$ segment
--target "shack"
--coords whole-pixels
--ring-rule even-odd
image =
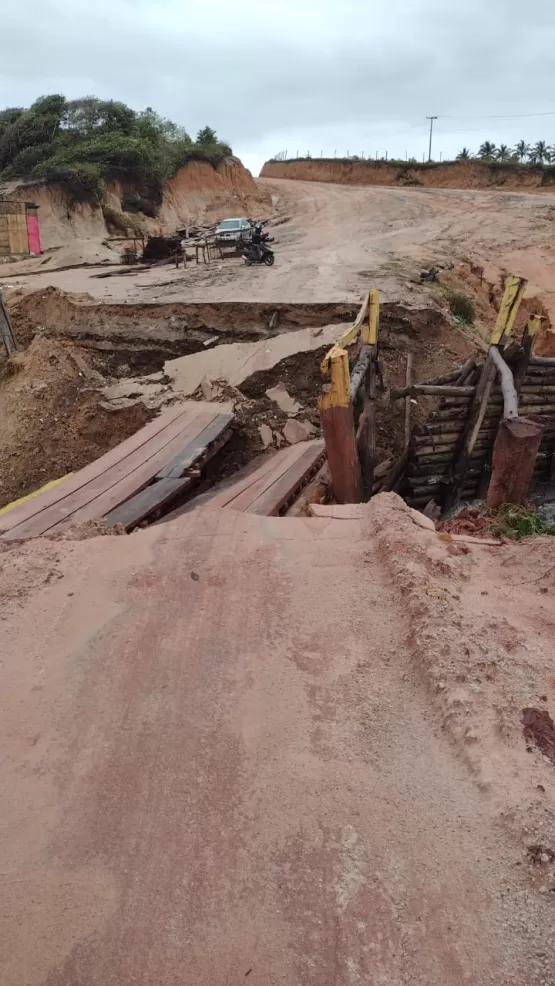
[[[18,200],[6,199],[0,199],[0,257],[39,255],[41,251],[38,208],[35,204]]]

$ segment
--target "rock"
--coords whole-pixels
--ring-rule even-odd
[[[434,521],[430,518],[419,512],[409,507],[410,514],[412,519],[414,523],[423,528],[427,530],[434,531],[436,530]]]
[[[275,387],[266,391],[266,395],[277,404],[281,411],[289,415],[295,415],[302,409],[301,405],[292,398],[287,391],[283,382],[279,382]]]
[[[262,442],[265,448],[266,448],[273,443],[273,434],[271,428],[266,424],[261,424],[258,429]]]
[[[289,445],[308,440],[315,432],[315,427],[306,421],[299,421],[291,418],[286,424],[283,430],[283,434]]]
[[[203,396],[206,401],[212,401],[217,399],[222,396],[223,390],[221,384],[217,381],[205,376],[201,381],[200,385]]]

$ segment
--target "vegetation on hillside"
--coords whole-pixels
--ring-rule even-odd
[[[555,146],[548,146],[546,142],[541,140],[534,145],[529,145],[522,139],[512,150],[505,143],[498,146],[490,141],[485,141],[480,147],[475,157],[466,147],[462,149],[457,156],[457,161],[465,161],[474,159],[484,162],[516,163],[521,164],[528,163],[534,166],[555,163]]]
[[[204,127],[193,140],[185,129],[161,117],[150,107],[138,113],[121,102],[90,97],[69,101],[59,94],[40,97],[28,108],[10,108],[0,111],[0,181],[15,178],[38,179],[63,185],[73,201],[101,202],[104,181],[118,181],[126,186],[126,206],[132,211],[143,211],[153,216],[161,202],[164,181],[190,160],[208,161],[214,166],[231,152],[231,148],[219,140],[213,128]]]
[[[497,145],[490,141],[484,141],[475,155],[468,147],[463,147],[456,157],[456,162],[464,162],[477,161],[494,167],[501,166],[517,166],[541,168],[549,178],[555,177],[555,145],[551,146],[541,140],[532,146],[521,139],[513,149],[505,144]],[[397,159],[388,155],[380,157],[352,155],[338,156],[331,158],[320,156],[313,158],[309,152],[304,156],[288,157],[287,152],[281,152],[271,159],[269,163],[293,163],[297,161],[319,161],[323,163],[351,161],[380,165],[388,164],[406,169],[435,169],[441,164],[446,165],[456,163],[447,159],[440,161],[419,161],[415,158]]]

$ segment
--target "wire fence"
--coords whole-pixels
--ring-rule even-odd
[[[396,163],[400,162],[411,163],[419,163],[417,158],[410,156],[407,151],[402,158],[391,156],[387,150],[382,154],[375,152],[374,154],[363,151],[359,154],[354,154],[349,150],[344,153],[334,150],[333,155],[326,153],[321,149],[319,153],[313,154],[308,150],[304,152],[298,149],[293,153],[288,150],[283,150],[274,155],[271,160],[279,162],[298,160],[324,159],[329,160],[333,159],[389,163],[390,162]],[[422,163],[426,162],[425,152],[422,156]],[[439,160],[441,163],[442,155]]]

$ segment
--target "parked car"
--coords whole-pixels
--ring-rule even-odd
[[[252,231],[251,222],[246,218],[235,218],[222,221],[216,229],[215,234],[215,242],[225,244],[225,243],[250,242]]]

